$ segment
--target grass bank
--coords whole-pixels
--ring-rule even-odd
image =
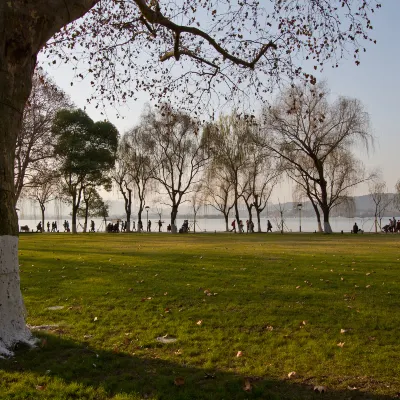
[[[322,396],[327,399],[391,399],[400,393],[400,281],[400,235],[347,235],[209,234],[187,235],[150,234],[78,234],[29,234],[20,237],[21,286],[28,312],[27,321],[31,326],[48,326],[35,332],[40,341],[37,350],[20,349],[13,360],[0,360],[0,398],[31,399],[310,399],[322,397],[312,391],[314,386],[325,386],[327,391]],[[155,339],[166,335],[177,342],[164,344]]]

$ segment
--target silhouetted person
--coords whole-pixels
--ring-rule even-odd
[[[359,229],[357,223],[355,223],[353,227],[353,233],[357,234],[359,231]]]
[[[267,220],[267,232],[271,232],[272,234],[272,225],[270,221],[271,220]]]

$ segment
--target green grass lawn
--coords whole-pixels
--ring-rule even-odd
[[[194,235],[142,234],[42,234],[27,234],[20,237],[21,286],[27,310],[27,323],[33,326],[50,325],[46,330],[35,331],[40,345],[35,349],[20,348],[13,359],[0,360],[0,399],[256,399],[388,399],[395,398],[400,391],[400,235],[199,234]],[[177,338],[175,343],[161,344],[156,338],[165,335]],[[326,386],[327,393],[315,394],[312,388],[317,385]],[[287,375],[293,371],[297,372],[290,380]],[[64,306],[56,310],[47,309],[55,306]]]

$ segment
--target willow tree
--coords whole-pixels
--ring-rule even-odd
[[[355,146],[367,148],[373,139],[369,129],[369,117],[359,100],[350,98],[340,97],[334,102],[329,102],[329,92],[324,83],[315,85],[301,85],[293,86],[284,91],[277,99],[274,105],[265,110],[265,126],[261,131],[267,134],[268,141],[263,145],[281,158],[283,162],[287,164],[289,174],[297,183],[304,187],[305,194],[322,210],[325,234],[332,232],[329,220],[331,210],[346,198],[349,190],[367,179],[361,161],[357,159],[352,152]]]
[[[207,95],[218,88],[222,101],[245,84],[247,94],[252,86],[261,97],[283,75],[294,77],[299,76],[313,80],[312,76],[301,68],[302,56],[306,53],[317,69],[327,61],[339,62],[343,52],[353,48],[357,63],[361,41],[369,38],[371,12],[380,5],[374,0],[355,0],[341,1],[311,0],[287,2],[271,0],[264,7],[259,1],[233,2],[214,0],[206,2],[191,0],[181,2],[133,0],[0,0],[0,275],[0,354],[12,354],[12,347],[18,342],[31,342],[31,335],[25,324],[23,304],[19,286],[18,255],[18,224],[15,210],[14,169],[15,150],[25,104],[30,93],[38,54],[46,45],[49,57],[58,55],[68,61],[84,59],[88,75],[98,89],[97,95],[114,100],[136,95],[137,89],[148,89],[156,98],[181,89],[189,107],[196,108],[207,102]],[[72,22],[85,15],[83,19]]]
[[[191,116],[185,113],[177,111],[168,105],[164,105],[162,111],[148,109],[143,118],[145,125],[147,138],[143,138],[148,147],[153,149],[153,157],[154,165],[152,177],[164,191],[169,203],[167,203],[171,208],[171,229],[174,234],[177,230],[176,223],[179,207],[183,202],[188,201],[187,195],[193,192],[200,182],[203,173],[210,158],[207,136],[198,132],[198,126]]]

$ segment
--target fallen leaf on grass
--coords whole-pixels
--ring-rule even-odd
[[[340,332],[342,334],[346,333],[348,330],[346,329],[341,329]]]
[[[313,390],[318,393],[325,393],[327,390],[328,389],[324,386],[315,386]]]
[[[340,342],[336,345],[339,347],[343,348],[343,347],[345,343],[346,342]]]
[[[196,324],[200,326],[201,324],[202,326],[202,320],[199,320],[199,322],[198,320]]]
[[[299,289],[300,287],[301,286],[296,286],[296,289]]]
[[[43,385],[36,385],[36,389],[40,391],[42,391],[46,389],[47,388]]]
[[[243,355],[242,351],[238,351],[236,357],[242,357]]]
[[[177,338],[174,337],[167,334],[163,336],[161,336],[156,338],[156,340],[162,343],[172,343],[177,341]]]
[[[98,321],[98,317],[94,317],[93,321],[95,322]]]
[[[352,391],[357,390],[359,389],[356,387],[354,387],[348,386],[347,389]]]
[[[267,326],[265,329],[269,331],[273,331],[274,328],[271,326]]]
[[[174,384],[177,386],[183,386],[185,382],[183,377],[176,377],[174,380]]]
[[[243,390],[247,392],[250,392],[252,389],[251,383],[249,379],[245,379],[244,384]]]
[[[294,371],[292,371],[288,373],[288,378],[291,379],[291,378],[296,376],[298,374]]]

